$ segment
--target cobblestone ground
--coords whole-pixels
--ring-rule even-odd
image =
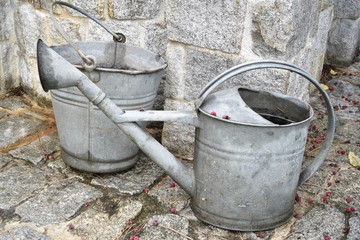
[[[51,239],[87,239],[111,240],[130,239],[199,239],[269,239],[273,240],[288,239],[347,239],[351,240],[360,239],[360,171],[349,163],[349,154],[360,157],[360,114],[359,109],[360,63],[357,62],[347,69],[333,68],[325,82],[329,88],[328,92],[336,111],[337,123],[336,136],[330,153],[318,172],[307,182],[299,188],[295,204],[294,217],[286,224],[270,231],[254,232],[239,232],[223,230],[203,223],[196,219],[189,207],[190,197],[176,185],[172,186],[172,179],[165,175],[163,171],[143,155],[135,167],[123,173],[111,174],[95,174],[80,172],[64,164],[61,158],[59,142],[53,114],[48,108],[40,108],[18,89],[3,94],[0,100],[0,131],[2,135],[0,139],[0,240],[36,239],[40,240]],[[315,111],[315,116],[312,122],[306,153],[310,161],[316,154],[326,127],[326,116],[324,106],[316,91],[311,93],[311,103]]]

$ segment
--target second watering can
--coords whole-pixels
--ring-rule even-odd
[[[288,221],[292,216],[297,187],[305,181],[318,169],[328,153],[334,134],[334,112],[326,92],[322,88],[312,77],[303,70],[291,64],[277,61],[263,61],[251,62],[238,65],[221,74],[208,84],[200,93],[195,103],[196,111],[124,111],[115,105],[112,100],[106,97],[104,92],[77,69],[39,40],[38,45],[38,60],[43,66],[40,70],[40,79],[44,90],[76,86],[95,105],[138,145],[140,149],[168,173],[192,198],[191,207],[197,217],[203,221],[221,228],[244,231],[256,231],[274,228]],[[317,157],[301,172],[308,127],[314,111],[308,104],[298,99],[285,95],[241,88],[234,88],[213,92],[216,87],[234,76],[245,72],[265,68],[284,69],[301,75],[314,84],[322,94],[327,105],[328,117],[327,137]],[[196,134],[194,168],[190,169],[185,166],[158,142],[141,128],[135,121],[175,121],[196,125]],[[54,76],[60,71],[59,62],[71,73],[71,78],[61,79]],[[56,59],[56,61],[46,61],[49,59]]]

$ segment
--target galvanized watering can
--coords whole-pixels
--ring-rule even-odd
[[[68,3],[60,2],[54,2],[53,7],[58,4],[67,6],[80,12],[102,26],[106,30],[113,35],[114,42],[79,42],[75,44],[57,23],[51,7],[51,18],[55,26],[69,44],[55,46],[51,48],[81,71],[107,94],[117,106],[127,110],[148,109],[152,108],[160,81],[164,73],[165,63],[161,57],[144,49],[124,44],[126,37],[122,34],[113,32],[98,20],[80,9]],[[55,89],[50,92],[59,134],[63,160],[69,165],[80,170],[99,173],[114,172],[125,170],[131,167],[137,162],[139,149],[137,145],[129,138],[95,106],[75,87]],[[64,65],[58,79],[66,78],[69,72]],[[39,64],[39,69],[43,68],[43,64]],[[140,126],[145,127],[145,121]]]
[[[298,186],[308,179],[319,167],[324,160],[329,150],[334,134],[335,123],[333,110],[327,94],[311,76],[301,69],[293,65],[277,61],[261,61],[245,63],[234,67],[219,75],[203,89],[195,103],[196,111],[124,111],[115,105],[113,101],[106,97],[104,92],[91,81],[80,71],[39,40],[38,45],[38,62],[43,66],[40,70],[40,79],[44,90],[72,87],[76,86],[80,91],[138,145],[140,149],[168,173],[192,198],[191,206],[196,216],[203,221],[222,228],[235,230],[252,231],[270,229],[282,224],[292,217],[294,200]],[[314,84],[320,91],[327,105],[328,117],[327,137],[317,157],[301,172],[301,168],[308,128],[313,111],[309,105],[295,98],[285,95],[239,88],[234,88],[211,93],[218,85],[236,75],[249,71],[264,68],[284,69],[301,75]],[[196,126],[195,160],[193,170],[186,167],[158,142],[142,129],[135,121],[178,121]],[[63,74],[66,68],[67,78],[58,77]]]

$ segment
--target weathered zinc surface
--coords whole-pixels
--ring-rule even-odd
[[[326,83],[330,89],[328,91],[335,109],[337,120],[337,129],[335,139],[328,157],[316,174],[298,189],[295,205],[294,217],[284,225],[268,231],[254,232],[245,232],[227,231],[198,221],[189,207],[190,197],[159,168],[145,156],[141,156],[141,161],[133,168],[123,173],[105,174],[93,174],[77,171],[64,164],[60,156],[59,142],[52,112],[37,106],[25,95],[19,96],[20,91],[13,91],[5,95],[0,93],[0,125],[5,132],[11,130],[15,126],[21,126],[25,135],[21,135],[16,139],[4,138],[0,150],[0,240],[27,239],[52,240],[100,240],[158,239],[171,240],[175,239],[212,240],[238,239],[251,240],[341,239],[348,240],[358,240],[360,232],[360,171],[349,163],[349,152],[360,156],[359,144],[360,124],[358,85],[360,77],[360,61],[350,68],[339,70],[333,69],[339,73]],[[310,102],[315,110],[315,117],[311,124],[308,144],[305,149],[309,159],[314,156],[322,140],[326,125],[325,107],[316,92],[312,92]],[[239,182],[234,181],[229,184],[235,188]],[[186,163],[191,166],[192,162]]]

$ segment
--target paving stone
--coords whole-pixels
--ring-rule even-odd
[[[9,155],[5,154],[1,154],[0,157],[0,168],[1,168],[11,161],[12,161],[13,158]]]
[[[161,10],[163,0],[151,0],[147,1],[135,0],[112,0],[112,4],[109,5],[109,12],[111,17],[121,20],[132,19],[132,20],[139,19],[149,19],[154,18],[159,15]]]
[[[90,208],[84,212],[72,220],[67,223],[71,224],[75,227],[73,231],[74,235],[80,235],[82,239],[93,240],[109,240],[118,239],[122,234],[125,230],[125,226],[128,224],[129,220],[134,219],[139,215],[142,209],[142,203],[138,201],[131,200],[127,200],[122,202],[116,203],[116,212],[106,212],[106,209],[102,209]]]
[[[188,231],[189,223],[187,219],[174,214],[167,214],[165,215],[156,215],[150,218],[144,227],[143,232],[140,237],[141,240],[165,239],[179,240],[183,240],[188,239],[181,235],[188,236]],[[160,226],[168,227],[173,229],[181,233],[182,235],[168,229],[162,227]],[[159,224],[158,226],[154,226],[153,223],[156,220]]]
[[[31,162],[36,165],[46,158],[46,154],[50,154],[56,151],[60,150],[59,140],[58,137],[57,133],[52,133],[52,134],[44,136],[23,147],[18,148],[9,152],[13,157],[22,159]]]
[[[175,1],[166,1],[166,18],[168,27],[168,35],[171,40],[185,43],[202,47],[221,50],[226,52],[239,53],[242,36],[243,22],[245,17],[247,1],[230,1],[228,0],[219,2],[217,1],[197,1],[185,0],[181,4]]]
[[[255,236],[255,234],[251,233],[250,234],[232,231],[229,231],[208,225],[201,224],[201,225],[195,228],[194,232],[196,236],[196,240],[218,240],[239,239],[244,239],[249,240],[254,238],[251,238],[251,235],[257,240],[259,240],[260,239]]]
[[[43,171],[25,166],[14,166],[1,172],[0,177],[0,189],[3,189],[0,192],[0,209],[7,210],[14,207],[28,198],[32,196],[34,191],[41,189],[45,185],[46,181],[46,175]]]
[[[343,208],[348,207],[353,207],[360,208],[360,194],[359,196],[360,188],[360,181],[359,183],[360,172],[353,167],[348,169],[338,170],[336,179],[340,179],[340,182],[332,185],[329,191],[332,191],[331,201],[341,203]],[[346,200],[348,198],[352,198],[353,201],[351,203],[347,203]]]
[[[91,180],[91,184],[109,188],[113,188],[121,193],[133,195],[143,192],[143,190],[153,184],[153,182],[165,173],[152,161],[142,154],[140,154],[138,163],[133,168],[128,171],[120,173],[114,174],[99,174]]]
[[[354,213],[353,216],[350,217],[349,222],[349,226],[350,230],[348,235],[347,238],[349,240],[358,240],[360,236],[360,212],[358,211]]]
[[[178,211],[182,210],[183,209],[188,205],[190,200],[190,196],[182,189],[176,184],[175,183],[175,187],[171,187],[170,184],[175,182],[168,176],[164,178],[158,184],[151,188],[150,192],[149,190],[149,195],[154,196],[169,209],[174,208]]]
[[[68,177],[78,176],[81,180],[81,177],[78,172],[65,163],[61,157],[58,157],[51,159],[46,162],[47,163],[47,167],[59,173],[64,174]]]
[[[21,98],[22,97],[14,96],[9,96],[11,97],[6,97],[6,98],[0,101],[0,107],[3,108],[11,110],[15,110],[21,108],[26,108],[28,107],[23,101]]]
[[[10,115],[9,117],[0,119],[0,132],[4,133],[3,134],[1,139],[0,137],[0,148],[4,148],[10,144],[17,142],[18,140],[31,134],[36,132],[37,128],[38,129],[42,122],[40,120],[34,119],[21,118],[21,117]]]
[[[71,180],[71,181],[59,183],[52,185],[36,196],[19,205],[15,210],[16,214],[21,215],[22,221],[29,222],[34,222],[38,226],[56,223],[58,223],[62,220],[65,220],[71,217],[82,207],[84,202],[91,201],[101,196],[101,192],[90,186],[77,181]]]
[[[331,239],[341,239],[344,237],[344,233],[342,231],[345,227],[345,215],[336,208],[331,206],[320,207],[316,206],[308,213],[301,218],[293,225],[292,230],[293,235],[286,239],[291,240],[310,240],[323,239],[324,236],[327,235],[331,237]]]
[[[1,235],[0,236],[0,240],[12,240],[16,239],[17,240],[51,240],[51,238],[50,238],[45,235],[44,235],[29,227],[19,227],[8,231]],[[11,234],[11,235],[8,233],[9,231]]]
[[[4,112],[0,111],[0,119],[8,115],[6,112]]]

